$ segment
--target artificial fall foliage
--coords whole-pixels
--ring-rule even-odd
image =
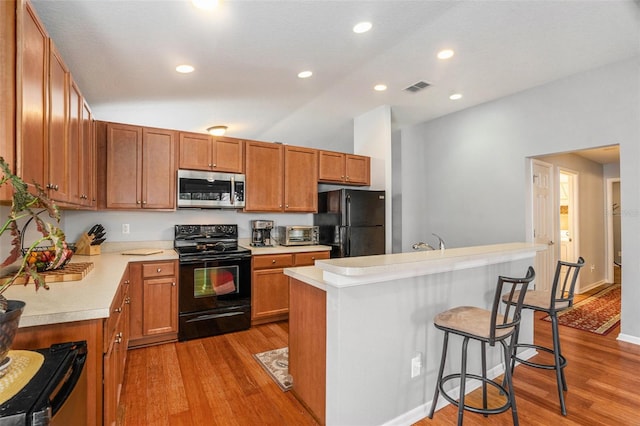
[[[63,264],[71,254],[67,246],[64,233],[57,225],[60,219],[60,214],[58,208],[39,184],[34,183],[35,195],[29,192],[27,184],[19,177],[12,173],[11,169],[4,159],[0,156],[0,172],[3,176],[0,180],[0,185],[11,185],[13,192],[10,212],[0,231],[0,235],[9,230],[12,237],[10,253],[0,266],[2,268],[12,265],[22,257],[18,270],[11,275],[0,279],[0,312],[6,312],[7,302],[3,295],[4,291],[20,277],[26,277],[26,286],[32,278],[37,290],[40,286],[49,289],[43,278],[38,272],[36,263],[29,262],[30,255],[43,243],[47,242],[53,255],[50,264],[52,270]],[[37,229],[42,235],[27,248],[23,248],[21,234],[17,222],[26,218],[34,221]],[[38,216],[45,211],[55,221],[55,225],[44,221]]]

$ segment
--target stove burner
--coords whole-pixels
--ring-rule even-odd
[[[175,231],[174,248],[178,253],[181,260],[189,258],[193,259],[216,256],[216,254],[223,255],[221,254],[229,255],[233,254],[246,255],[250,250],[238,247],[237,240],[237,225],[175,225]]]

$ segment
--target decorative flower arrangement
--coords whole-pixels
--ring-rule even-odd
[[[11,185],[13,192],[11,207],[7,220],[0,229],[0,236],[7,230],[12,234],[12,248],[9,254],[0,267],[4,268],[15,263],[22,257],[18,270],[7,277],[0,278],[0,313],[6,312],[7,306],[7,300],[3,295],[4,291],[21,277],[26,277],[25,286],[32,278],[37,290],[41,287],[49,289],[44,279],[39,273],[45,270],[56,269],[67,263],[73,253],[67,246],[64,233],[57,225],[60,219],[60,214],[57,206],[46,194],[40,185],[35,183],[36,195],[29,192],[27,184],[20,178],[12,173],[9,166],[1,156],[0,158],[0,173],[4,174],[0,180],[0,185]],[[38,230],[43,235],[26,248],[23,248],[21,231],[19,230],[17,222],[25,217],[29,221],[34,221]],[[46,210],[50,217],[55,220],[55,224],[46,222],[38,216]],[[47,242],[48,246],[43,249],[40,245]]]

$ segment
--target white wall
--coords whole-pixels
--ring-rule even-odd
[[[640,174],[640,80],[640,58],[635,58],[593,70],[402,130],[402,239],[405,252],[413,240],[433,241],[432,231],[442,235],[450,247],[526,240],[531,232],[525,225],[532,214],[525,209],[527,188],[526,163],[529,157],[620,143],[621,152],[620,173],[622,184],[622,202],[625,207],[622,219],[624,264],[621,338],[640,344],[640,312],[636,308],[640,302],[640,241]]]
[[[391,109],[387,104],[354,118],[354,153],[371,157],[371,181],[369,189],[374,190],[386,190],[385,207],[386,211],[385,220],[385,252],[390,254],[392,243],[392,169],[391,156]]]

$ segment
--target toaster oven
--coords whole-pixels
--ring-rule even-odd
[[[277,239],[279,244],[285,246],[317,245],[319,242],[319,227],[317,226],[295,225],[297,226],[277,226]]]

